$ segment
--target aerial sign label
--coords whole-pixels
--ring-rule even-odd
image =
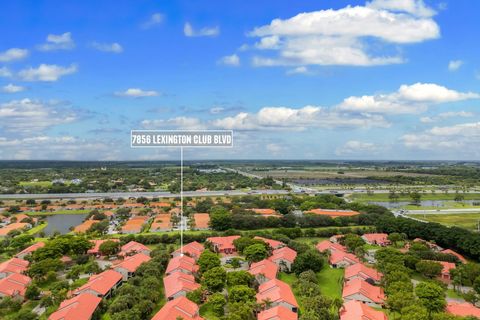
[[[131,130],[131,147],[233,147],[233,132],[230,130]]]

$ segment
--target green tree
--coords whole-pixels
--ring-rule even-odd
[[[415,293],[418,298],[421,305],[425,307],[428,311],[430,315],[435,312],[440,312],[444,309],[446,304],[445,297],[445,293],[443,288],[437,284],[432,282],[422,282],[417,285],[415,289]]]
[[[441,272],[443,268],[441,264],[433,261],[423,260],[424,261],[419,261],[416,265],[416,270],[420,273],[429,278],[433,278],[439,275],[440,275]]]
[[[216,206],[210,209],[210,225],[212,229],[219,231],[224,231],[232,228],[232,214],[225,208],[221,206]]]
[[[430,316],[428,310],[424,307],[422,305],[414,304],[406,307],[401,310],[401,315],[400,319],[403,320],[430,320]]]
[[[249,286],[253,283],[254,279],[254,276],[248,272],[243,270],[241,271],[236,271],[228,272],[227,275],[227,285],[230,287],[240,285],[244,285]]]
[[[102,255],[108,256],[113,255],[119,252],[120,248],[120,243],[115,241],[114,241],[109,240],[104,242],[100,245],[99,250]]]
[[[215,293],[208,298],[208,302],[212,307],[212,309],[215,314],[216,315],[220,317],[224,315],[224,309],[226,304],[226,300],[222,293]]]
[[[348,234],[344,237],[344,241],[343,239],[345,245],[350,252],[355,252],[356,249],[365,245],[365,241],[358,235],[354,234]]]
[[[218,255],[209,250],[204,250],[200,256],[197,262],[199,266],[199,273],[203,273],[213,268],[218,267],[222,264]]]
[[[245,257],[247,261],[252,262],[257,262],[267,258],[268,254],[268,252],[264,245],[260,244],[254,244],[252,245],[247,247],[244,251]]]
[[[308,251],[298,254],[292,266],[292,271],[298,275],[305,271],[310,270],[317,272],[321,270],[324,264],[324,259],[317,250],[308,250]]]
[[[226,271],[221,267],[215,267],[210,269],[203,273],[202,279],[202,283],[208,290],[212,292],[216,292],[220,291],[224,288],[226,280],[227,274],[226,276]]]
[[[27,288],[25,292],[25,297],[30,300],[37,300],[40,296],[41,291],[40,290],[36,284],[32,283]]]
[[[244,303],[251,302],[255,301],[255,297],[256,293],[255,290],[247,286],[243,285],[238,285],[230,288],[229,293],[229,301],[232,302],[240,302]]]

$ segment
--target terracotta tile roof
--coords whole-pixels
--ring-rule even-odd
[[[87,290],[90,290],[96,292],[101,295],[107,294],[118,282],[122,281],[122,276],[120,273],[113,270],[107,270],[95,275],[92,275],[89,279],[87,283],[80,287],[76,289],[72,294],[77,295]]]
[[[131,218],[130,218],[121,229],[123,230],[121,231],[131,231],[140,232],[143,226],[149,218],[150,217],[144,216],[135,216]]]
[[[32,282],[31,278],[27,276],[17,273],[13,273],[0,280],[0,293],[7,296],[13,297],[18,295],[24,297],[27,286]]]
[[[355,295],[362,295],[366,297],[374,302],[378,304],[384,304],[385,296],[382,288],[374,286],[363,280],[358,278],[346,282],[344,286],[342,296],[344,299],[350,296]]]
[[[134,255],[127,257],[120,263],[114,266],[115,270],[117,268],[122,268],[128,271],[129,272],[136,272],[136,271],[141,264],[150,261],[151,259],[149,256],[142,253],[138,253]]]
[[[456,316],[466,317],[467,316],[471,316],[475,317],[480,318],[480,308],[478,308],[471,304],[466,302],[462,303],[451,301],[447,303],[446,310],[447,312]]]
[[[194,216],[195,228],[200,229],[207,229],[209,228],[210,218],[209,214],[207,213],[195,213]]]
[[[90,320],[93,314],[97,308],[100,303],[102,299],[93,295],[88,293],[84,293],[70,299],[63,301],[60,305],[57,311],[51,314],[48,320]]]
[[[214,245],[218,246],[219,250],[231,249],[235,249],[234,244],[233,246],[233,241],[239,238],[240,238],[239,234],[234,236],[218,237],[210,237],[206,239]]]
[[[364,279],[365,280],[369,278],[373,279],[374,281],[379,282],[383,275],[376,270],[372,268],[370,268],[361,263],[357,263],[346,267],[345,271],[345,275],[344,278],[348,280],[353,277],[357,276]]]
[[[358,258],[354,255],[353,254],[342,251],[335,251],[331,253],[329,260],[330,264],[337,264],[343,261],[349,262],[351,264],[360,262]]]
[[[151,250],[146,246],[142,244],[135,241],[131,241],[122,246],[120,252],[122,253],[119,255],[129,255],[133,253],[137,253],[141,252],[146,251],[150,252]]]
[[[154,220],[151,225],[150,230],[169,229],[171,229],[171,214],[167,213],[168,214],[157,214],[154,219]]]
[[[388,320],[386,314],[380,311],[378,311],[367,305],[359,301],[352,300],[345,303],[344,304],[340,311],[340,320]]]
[[[274,250],[269,258],[270,261],[274,262],[278,260],[285,260],[290,262],[293,263],[297,255],[296,251],[288,247],[282,247],[282,248]]]
[[[298,314],[283,306],[280,305],[260,312],[257,318],[259,320],[297,320],[298,318]]]
[[[0,273],[17,273],[19,274],[25,272],[30,264],[29,261],[17,258],[12,258],[0,264]]]
[[[447,254],[455,256],[463,263],[467,263],[467,260],[460,254],[450,249],[446,249],[446,250],[441,251],[441,253]]]
[[[26,223],[15,222],[1,228],[0,229],[0,236],[7,236],[10,231],[15,230],[20,230],[24,228],[30,226],[28,225],[30,224]]]
[[[256,297],[258,303],[268,300],[273,303],[280,302],[285,302],[293,306],[298,308],[298,304],[289,285],[277,279],[273,279],[260,285]]]
[[[273,209],[253,208],[248,210],[252,211],[257,214],[265,216],[279,216],[279,214]]]
[[[312,213],[312,214],[329,216],[333,218],[338,217],[347,217],[359,215],[360,213],[356,211],[350,210],[340,210],[322,209],[318,208],[320,209],[313,209],[307,212],[308,213]]]
[[[87,252],[87,253],[92,254],[99,254],[99,249],[101,245],[102,244],[107,241],[111,241],[118,242],[120,241],[117,239],[103,239],[99,240],[91,240],[89,241],[95,245],[90,249]]]
[[[183,253],[195,258],[198,258],[200,255],[204,250],[204,246],[201,244],[195,241],[193,242],[191,242],[183,246]],[[175,254],[179,254],[181,251],[182,250],[178,249],[173,253]]]
[[[264,260],[254,263],[251,264],[249,269],[248,272],[253,275],[255,276],[263,274],[264,277],[268,280],[275,279],[278,272],[278,266],[270,260],[264,259]]]
[[[45,245],[45,243],[43,242],[38,242],[26,248],[17,254],[16,256],[21,255],[23,255],[31,253],[35,251],[40,248],[44,247]]]
[[[441,273],[444,275],[449,275],[451,269],[455,269],[456,267],[455,263],[448,262],[442,261],[434,261],[442,265],[442,269]]]
[[[321,252],[324,252],[328,250],[331,252],[336,251],[346,251],[346,248],[343,246],[337,243],[333,243],[328,240],[324,240],[316,245],[317,250]]]
[[[81,224],[77,226],[74,228],[74,232],[79,233],[84,233],[88,231],[92,225],[93,225],[100,222],[96,220],[86,220]]]
[[[283,242],[266,238],[258,236],[255,236],[254,239],[261,240],[268,244],[270,247],[274,249],[278,249],[282,247],[286,246]]]
[[[166,273],[169,274],[176,270],[180,270],[179,269],[183,270],[188,273],[193,273],[197,271],[198,267],[194,259],[186,255],[182,255],[184,256],[178,256],[171,259],[170,260],[168,264],[166,269]]]
[[[172,205],[170,203],[166,202],[152,202],[148,205],[151,207],[153,207],[168,208]]]
[[[373,244],[378,244],[380,245],[385,244],[389,244],[390,242],[388,239],[388,234],[384,233],[368,233],[370,234],[365,234],[361,237],[368,243]]]
[[[188,292],[193,291],[201,286],[195,282],[194,276],[180,272],[175,272],[170,275],[164,277],[163,281],[164,281],[165,294],[167,298],[171,297],[178,293],[182,291]]]
[[[122,206],[126,208],[142,208],[146,206],[142,203],[124,203]]]
[[[15,219],[16,217],[16,222],[21,222],[25,219],[29,219],[30,218],[35,222],[39,219],[32,217],[31,217],[25,214],[19,213],[21,214],[16,214],[11,217],[10,219],[14,217]]]
[[[173,300],[167,302],[162,308],[151,320],[176,320],[180,318],[184,320],[203,320],[203,318],[199,316],[199,307],[193,302],[187,299],[186,297],[181,296]]]

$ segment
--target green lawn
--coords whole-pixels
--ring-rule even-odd
[[[320,242],[325,240],[329,238],[315,237],[302,237],[300,238],[296,238],[295,241],[303,243],[309,245],[315,245]]]
[[[381,202],[386,201],[390,201],[389,197],[389,193],[377,193],[369,195],[365,193],[363,194],[353,194],[350,199],[363,202],[370,201],[379,201]],[[447,193],[449,194],[441,193],[437,193],[433,194],[429,192],[425,193],[421,193],[421,200],[451,200],[453,201],[455,197],[455,193]],[[462,193],[465,200],[480,200],[480,193]],[[399,195],[398,201],[412,201],[411,197],[407,195],[403,196]]]
[[[206,320],[220,320],[220,318],[215,315],[210,304],[208,303],[204,303],[200,308],[199,312],[202,317]]]
[[[22,181],[18,183],[20,186],[37,187],[48,187],[52,186],[52,182],[50,181]]]
[[[47,222],[43,222],[38,225],[32,228],[27,231],[26,230],[26,234],[30,235],[34,235],[41,231],[48,226],[48,224]]]
[[[317,273],[319,282],[320,288],[322,294],[331,298],[340,298],[341,300],[342,294],[344,269],[331,268],[327,263],[318,274]]]
[[[409,216],[419,219],[431,222],[436,222],[448,226],[456,226],[471,230],[477,230],[478,224],[480,220],[480,213],[456,213],[454,214],[409,214]]]
[[[77,210],[61,210],[53,211],[29,212],[25,212],[23,213],[32,216],[46,216],[50,215],[67,214],[86,214],[90,212],[91,210],[84,209],[81,209]]]

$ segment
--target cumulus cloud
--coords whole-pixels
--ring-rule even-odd
[[[351,140],[347,142],[342,146],[338,147],[335,151],[335,154],[340,156],[345,155],[354,155],[363,154],[370,155],[379,151],[379,147],[373,143],[354,140]]]
[[[240,59],[238,55],[237,54],[233,54],[231,55],[225,56],[221,58],[218,62],[220,64],[231,66],[239,66],[240,64]]]
[[[27,49],[12,48],[0,53],[0,62],[10,62],[24,59],[28,56],[29,52]]]
[[[157,96],[160,94],[156,91],[152,90],[143,90],[139,88],[130,88],[126,90],[119,92],[115,92],[115,96],[126,97],[136,98]]]
[[[66,32],[64,33],[59,35],[51,34],[48,35],[45,43],[37,46],[37,49],[41,51],[47,51],[66,50],[70,50],[74,48],[75,48],[75,43],[72,38],[71,32]]]
[[[423,132],[406,134],[401,137],[401,140],[407,148],[413,149],[424,150],[441,153],[452,151],[461,152],[462,155],[472,155],[470,154],[480,155],[480,149],[475,147],[480,143],[480,122],[473,122],[441,127],[437,126]]]
[[[332,9],[301,13],[288,19],[274,19],[270,24],[258,27],[248,34],[252,37],[259,38],[254,47],[259,50],[272,52],[278,54],[270,55],[266,53],[254,57],[253,62],[254,66],[273,66],[284,65],[288,66],[309,65],[344,65],[365,66],[403,63],[405,59],[398,54],[385,54],[374,52],[373,48],[379,48],[370,44],[377,42],[384,46],[390,44],[398,45],[416,43],[438,38],[440,34],[439,27],[432,18],[435,12],[424,5],[421,0],[395,0],[393,1],[373,1],[364,6],[349,6],[336,10]]]
[[[475,116],[474,115],[474,113],[465,111],[457,111],[459,112],[453,111],[449,111],[451,112],[444,112],[439,114],[435,116],[431,116],[421,117],[420,120],[423,123],[431,123],[451,118],[460,117],[466,118]]]
[[[188,117],[180,116],[182,117],[177,117],[165,120],[158,119],[156,120],[145,120],[141,122],[142,127],[146,129],[158,129],[165,128],[188,129],[205,129],[206,127],[204,123],[200,119],[192,117]]]
[[[70,66],[66,67],[56,65],[42,64],[35,68],[31,67],[26,69],[21,70],[18,74],[21,80],[28,81],[39,81],[52,82],[56,81],[63,76],[72,74],[77,72],[78,68],[76,64],[71,64]]]
[[[10,83],[10,84],[3,86],[1,91],[5,93],[16,93],[24,91],[25,89],[24,87],[15,85]]]
[[[463,61],[461,60],[453,60],[449,62],[448,66],[448,70],[451,71],[457,71],[463,65]]]
[[[0,77],[4,77],[7,78],[12,76],[12,75],[11,71],[7,68],[5,67],[1,67],[0,70]]]
[[[310,74],[310,72],[308,68],[304,66],[298,66],[300,67],[296,67],[287,71],[287,75],[304,74]]]
[[[91,42],[91,47],[99,51],[106,52],[117,53],[121,53],[123,52],[123,48],[120,44],[115,42],[113,43],[103,43],[93,42],[92,44]]]
[[[214,37],[220,34],[220,29],[218,26],[210,27],[204,27],[198,30],[194,29],[192,25],[188,22],[186,22],[184,26],[184,35],[188,37],[203,37],[207,36]]]
[[[78,115],[74,112],[66,108],[62,108],[55,105],[36,100],[29,99],[15,100],[1,104],[0,105],[0,128],[8,132],[18,133],[21,134],[31,132],[40,132],[48,128],[56,125],[69,123],[78,119]]]
[[[479,99],[480,95],[476,93],[470,92],[465,93],[446,88],[446,87],[431,83],[416,83],[412,85],[402,85],[396,92],[388,94],[384,94],[357,96],[352,96],[345,99],[337,108],[342,111],[357,112],[379,113],[388,114],[403,114],[418,113],[426,111],[429,106],[450,102],[454,102],[472,99]]]
[[[164,21],[165,17],[162,13],[153,13],[150,18],[141,25],[142,29],[149,29],[155,26],[160,24]]]

